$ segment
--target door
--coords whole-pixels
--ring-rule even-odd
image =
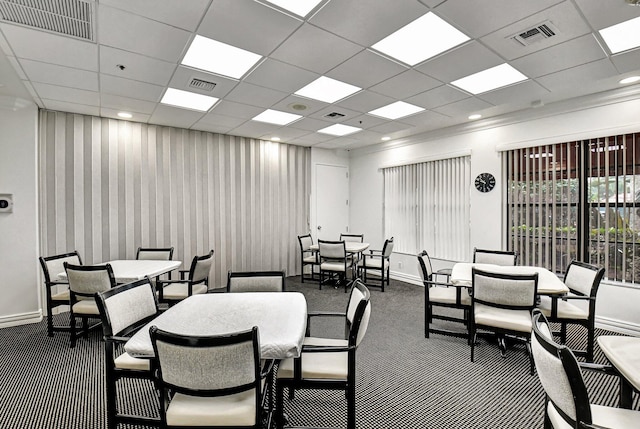
[[[317,164],[316,169],[316,223],[317,227],[316,236],[317,239],[331,240],[338,240],[341,233],[348,232],[348,221],[349,187],[348,168],[343,166],[336,166]]]

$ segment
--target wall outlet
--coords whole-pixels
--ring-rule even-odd
[[[13,194],[0,194],[0,213],[11,213],[13,210]]]

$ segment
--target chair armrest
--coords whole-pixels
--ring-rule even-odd
[[[162,287],[164,284],[177,283],[184,283],[188,280],[183,279],[177,280],[166,279],[168,280],[158,280],[157,279],[156,284]]]
[[[348,346],[344,347],[340,346],[330,346],[308,345],[303,345],[302,353],[317,353],[324,352],[322,353],[331,352],[347,352],[351,350],[355,349],[355,346]]]
[[[619,374],[616,370],[612,365],[602,364],[589,363],[585,362],[579,362],[578,364],[581,369],[584,370],[597,372],[609,375],[619,376]]]
[[[187,276],[190,271],[191,270],[181,269],[183,270],[178,270],[180,277],[181,280],[185,280]]]
[[[261,368],[260,377],[263,378],[267,377],[272,371],[275,364],[275,360],[273,359],[269,359],[264,361],[263,365]]]
[[[562,296],[559,298],[565,301],[570,300],[586,300],[584,301],[594,300],[595,298],[596,297],[584,296],[576,295],[573,295],[569,296]]]
[[[457,285],[450,283],[434,281],[423,281],[423,284],[426,285],[434,286],[449,287],[463,288],[467,288],[469,287],[461,285]]]
[[[307,317],[309,319],[312,317],[346,317],[346,313],[342,312],[330,312],[324,311],[322,312],[308,312]]]
[[[48,282],[50,286],[53,285],[68,285],[68,281],[64,280],[54,280],[56,281],[52,281]]]
[[[370,255],[373,254],[380,254],[380,255],[382,254],[382,250],[370,249],[369,250]],[[369,256],[368,254],[367,256]]]

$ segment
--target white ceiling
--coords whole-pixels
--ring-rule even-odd
[[[265,139],[278,135],[284,142],[308,146],[351,149],[379,143],[384,135],[396,139],[468,122],[468,115],[479,112],[485,119],[585,95],[617,90],[621,78],[640,73],[640,48],[611,56],[599,34],[599,29],[640,16],[640,7],[627,6],[623,0],[419,0],[323,0],[304,20],[261,0],[87,0],[93,4],[94,42],[0,21],[0,95],[20,97],[32,100],[42,108],[116,118],[119,111],[132,112],[134,121]],[[412,67],[395,62],[371,50],[372,45],[430,10],[472,38],[469,42]],[[263,60],[239,81],[179,65],[196,33],[264,56]],[[523,82],[474,96],[448,84],[452,81],[506,62],[529,78]],[[360,92],[332,104],[300,97],[292,94],[322,75],[364,88]],[[158,104],[168,86],[214,96],[221,100],[206,113]],[[393,121],[369,115],[370,111],[399,100],[424,107],[427,111]],[[548,20],[559,32],[555,36],[524,47],[510,37]],[[250,120],[267,108],[299,114],[304,117],[284,128]],[[338,138],[316,132],[336,122],[363,128],[361,132]],[[217,83],[212,92],[194,90],[187,86],[193,77]],[[325,117],[334,111],[346,115],[338,118]],[[296,103],[306,106],[306,110],[294,110]],[[415,44],[430,42],[416,39]]]

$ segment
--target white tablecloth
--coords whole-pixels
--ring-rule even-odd
[[[127,283],[142,279],[146,276],[152,278],[171,271],[181,266],[182,262],[174,260],[169,261],[163,260],[114,260],[101,264],[96,265],[110,264],[112,268],[117,283]],[[66,279],[66,271],[57,275],[59,279]]]
[[[457,263],[452,267],[451,278],[451,282],[456,285],[471,287],[472,283],[472,268],[474,267],[481,270],[507,274],[527,274],[538,273],[538,288],[537,293],[540,295],[561,295],[569,292],[568,288],[555,274],[544,268],[528,266],[500,266],[492,264],[470,263]]]
[[[597,341],[602,351],[613,366],[617,368],[620,373],[629,383],[635,389],[640,391],[640,338],[636,337],[622,336],[598,336]]]
[[[170,308],[144,327],[125,344],[125,350],[131,355],[137,357],[153,357],[154,353],[148,329],[154,325],[161,329],[184,335],[220,335],[250,329],[254,326],[258,326],[262,359],[281,359],[299,356],[306,329],[307,307],[304,295],[297,292],[264,292],[260,293],[216,293],[191,296]]]

